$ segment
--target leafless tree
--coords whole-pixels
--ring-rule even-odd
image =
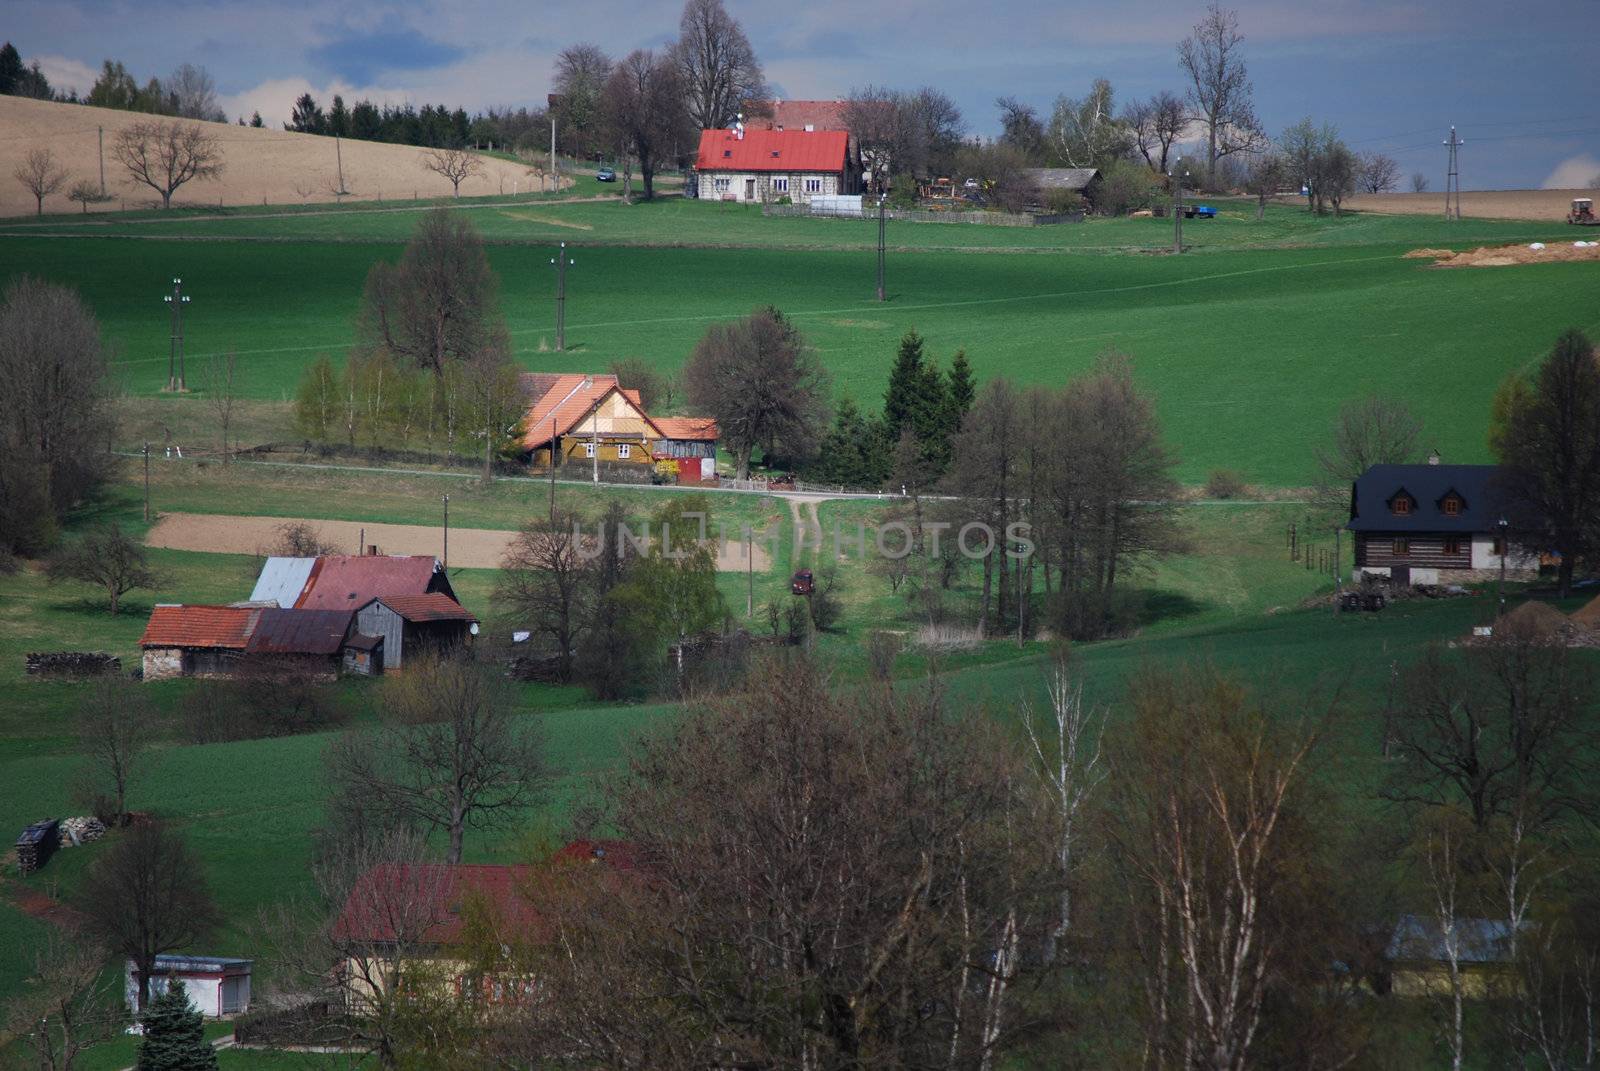
[[[1239,32],[1237,13],[1213,2],[1188,38],[1178,45],[1179,63],[1191,83],[1186,97],[1195,119],[1205,125],[1207,136],[1207,178],[1215,174],[1218,160],[1242,152],[1256,151],[1264,137],[1253,108],[1251,86],[1242,50],[1244,36]]]
[[[441,375],[448,366],[486,355],[508,355],[510,346],[498,300],[498,281],[489,264],[480,236],[461,214],[439,209],[425,214],[397,264],[378,261],[369,272],[357,325],[356,353],[367,354],[384,350],[399,360]]]
[[[119,133],[113,147],[113,155],[125,168],[132,179],[155,190],[161,196],[163,208],[170,208],[172,195],[187,182],[218,177],[224,172],[223,153],[218,138],[195,122],[148,120],[132,124]]]
[[[1123,154],[1129,141],[1129,128],[1115,113],[1112,87],[1108,79],[1098,78],[1085,98],[1077,99],[1061,96],[1056,101],[1048,127],[1048,144],[1053,155],[1072,168],[1100,168]]]
[[[95,316],[74,289],[21,274],[8,283],[0,297],[0,546],[22,553],[39,554],[53,542],[56,521],[100,484],[107,474],[103,445],[116,419],[109,400],[107,350]]]
[[[1000,141],[1018,152],[1031,165],[1041,162],[1044,156],[1045,130],[1034,107],[1012,96],[997,98],[995,103],[1000,112],[1002,132]]]
[[[659,166],[686,137],[686,116],[679,68],[671,56],[644,49],[632,52],[613,69],[603,94],[603,109],[608,125],[624,152],[638,160],[646,201],[654,195],[654,176]]]
[[[863,163],[867,169],[869,190],[875,194],[886,192],[891,176],[896,173],[914,175],[914,132],[902,100],[902,94],[883,86],[870,85],[852,90],[845,107],[843,121],[859,144]]]
[[[118,817],[126,813],[128,793],[144,774],[154,733],[153,715],[139,688],[120,676],[105,676],[94,681],[80,709],[79,735],[84,764],[80,795],[106,817]]]
[[[275,529],[277,539],[263,554],[263,556],[299,557],[317,557],[325,555],[342,553],[341,547],[335,542],[323,539],[318,529],[308,522],[296,521],[278,525]]]
[[[1410,180],[1412,192],[1417,193],[1422,193],[1427,191],[1429,187],[1429,181],[1426,175],[1421,172],[1414,172]]]
[[[1317,499],[1328,509],[1348,509],[1351,484],[1373,465],[1409,463],[1416,459],[1421,426],[1405,402],[1375,395],[1344,403],[1333,427],[1330,443],[1313,451],[1319,472]]]
[[[230,455],[230,433],[237,397],[235,378],[237,359],[235,352],[230,351],[209,356],[203,369],[203,385],[206,401],[218,422],[223,463],[227,465]]]
[[[673,48],[689,120],[698,131],[731,127],[736,115],[765,100],[769,93],[755,52],[738,21],[729,14],[721,0],[686,0],[680,21],[679,37]]]
[[[1517,973],[1510,989],[1510,1006],[1506,1024],[1513,1049],[1532,1066],[1560,1069],[1593,1068],[1600,1050],[1600,936],[1595,925],[1600,913],[1592,892],[1586,889],[1557,911],[1547,912],[1544,918],[1530,923],[1521,940]]]
[[[85,215],[90,204],[100,204],[112,200],[111,196],[103,192],[98,183],[91,179],[83,179],[73,184],[68,193],[68,199],[81,205],[82,210]]]
[[[1467,835],[1462,818],[1450,809],[1430,817],[1423,832],[1422,850],[1426,886],[1431,904],[1431,926],[1425,929],[1420,942],[1430,946],[1426,952],[1442,957],[1446,970],[1447,983],[1442,992],[1433,991],[1428,994],[1442,1012],[1442,1033],[1452,1071],[1462,1071],[1465,1053],[1465,1011],[1466,991],[1462,966],[1467,952],[1465,929],[1466,892],[1463,879],[1463,848]]]
[[[226,117],[218,105],[214,79],[204,67],[185,62],[174,70],[163,87],[172,103],[174,114],[182,118],[214,122],[226,122]]]
[[[34,956],[32,973],[22,994],[8,1004],[0,1033],[17,1040],[29,1056],[30,1065],[42,1071],[72,1071],[86,1050],[115,1036],[118,1014],[112,985],[105,971],[106,949],[66,932],[51,931]]]
[[[574,656],[585,632],[593,589],[591,568],[596,548],[584,548],[579,530],[581,518],[571,512],[559,511],[547,519],[532,520],[522,528],[507,549],[496,584],[494,599],[502,608],[508,622],[545,635],[555,647],[561,681],[571,680]],[[618,532],[602,533],[601,538],[620,539]]]
[[[53,151],[48,148],[37,148],[29,151],[13,173],[16,179],[36,200],[36,214],[42,216],[42,206],[44,198],[57,192],[67,181],[69,173],[57,163]]]
[[[640,357],[626,357],[612,362],[609,371],[618,378],[619,385],[626,389],[638,390],[642,407],[648,412],[671,409],[677,387],[673,374],[660,371],[657,365]]]
[[[1361,190],[1371,194],[1375,194],[1392,190],[1398,185],[1400,174],[1399,165],[1390,157],[1381,153],[1364,153],[1359,156],[1359,185]]]
[[[150,980],[157,955],[194,945],[214,928],[219,917],[200,862],[181,835],[163,823],[146,821],[117,834],[90,866],[77,890],[76,903],[85,915],[89,931],[100,938],[113,953],[131,958],[138,975],[138,1008],[142,1011],[148,1001]]]
[[[1015,595],[1008,580],[1016,564],[1006,552],[1011,544],[1011,526],[1020,520],[1023,509],[1022,449],[1025,438],[1021,418],[1019,393],[1006,378],[998,378],[985,383],[966,418],[946,485],[963,500],[959,516],[962,524],[977,520],[987,525],[990,532],[1002,534],[998,546],[992,546],[983,563],[983,584],[979,615],[979,630],[1005,632],[1017,609]],[[997,593],[991,617],[991,597]]]
[[[1283,157],[1277,153],[1269,151],[1258,155],[1252,160],[1246,179],[1246,189],[1257,199],[1257,221],[1264,220],[1266,205],[1289,180],[1289,169]]]
[[[459,198],[459,186],[468,178],[483,175],[482,159],[478,154],[467,149],[449,148],[439,148],[425,151],[420,162],[423,169],[437,174],[452,184],[453,196]]]
[[[514,718],[512,703],[502,682],[487,668],[459,655],[440,654],[409,658],[406,674],[383,681],[384,724],[378,730],[344,735],[330,746],[327,758],[331,781],[394,816],[448,834],[447,862],[460,863],[467,828],[497,828],[512,820],[543,794],[547,777],[541,734],[535,722]]]
[[[109,529],[87,533],[79,539],[58,548],[48,560],[46,575],[52,583],[74,581],[101,588],[107,596],[110,614],[118,614],[123,596],[134,590],[158,587],[164,580],[163,575],[150,566],[144,547],[113,524]]]
[[[1052,963],[1073,928],[1073,888],[1080,863],[1081,820],[1084,803],[1104,778],[1100,736],[1104,722],[1104,712],[1084,703],[1081,684],[1072,681],[1065,649],[1058,652],[1047,678],[1049,712],[1039,711],[1025,701],[1021,716],[1035,762],[1035,771],[1044,782],[1049,828],[1053,834],[1054,882],[1058,889],[1059,911],[1046,933],[1045,960]]]
[[[1183,132],[1188,122],[1182,99],[1168,91],[1161,91],[1147,100],[1134,102],[1123,109],[1122,122],[1131,136],[1134,145],[1151,169],[1162,175],[1167,174],[1171,149]]]
[[[613,60],[600,48],[594,44],[583,43],[563,49],[558,55],[552,82],[557,100],[551,108],[557,123],[559,142],[565,151],[574,156],[586,156],[602,150],[606,145],[605,125],[601,97],[613,68]]]
[[[752,449],[760,445],[769,462],[776,457],[800,461],[812,455],[826,429],[828,394],[826,374],[796,327],[776,309],[764,308],[737,322],[713,325],[695,346],[683,373],[689,402],[716,420],[719,430],[735,457],[739,478],[748,477]]]

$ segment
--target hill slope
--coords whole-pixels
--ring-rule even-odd
[[[35,210],[34,198],[11,174],[33,149],[48,147],[71,176],[60,192],[45,199],[47,213],[73,210],[65,195],[73,182],[85,178],[98,181],[100,173],[100,133],[103,128],[106,190],[118,200],[105,207],[147,207],[160,199],[151,188],[134,182],[112,153],[117,135],[136,122],[157,118],[143,114],[0,95],[0,216],[32,215]],[[173,204],[286,204],[335,200],[339,164],[335,138],[223,124],[204,124],[220,141],[226,170],[216,179],[194,181],[178,190]],[[346,140],[340,142],[345,189],[362,200],[447,196],[452,191],[447,180],[423,168],[424,150],[408,146]],[[483,156],[483,173],[462,182],[461,193],[471,196],[537,189],[539,180],[524,164]]]

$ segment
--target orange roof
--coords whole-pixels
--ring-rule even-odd
[[[771,102],[772,115],[752,118],[750,125],[761,129],[790,130],[804,130],[808,127],[815,131],[848,131],[844,118],[849,102],[845,100],[779,100]]]
[[[661,417],[652,420],[660,430],[664,438],[676,440],[689,440],[716,441],[719,437],[719,430],[714,419],[702,417]]]
[[[525,419],[526,432],[523,441],[524,447],[531,449],[547,444],[553,436],[569,435],[583,419],[613,391],[617,390],[644,414],[639,392],[635,389],[620,388],[616,376],[608,374],[601,375],[525,373],[521,378],[525,388],[534,398]]]
[[[731,129],[702,130],[696,165],[698,171],[791,172],[842,172],[846,164],[848,136],[844,131],[765,130],[747,129],[742,139]]]
[[[141,647],[184,647],[244,649],[261,612],[261,608],[210,606],[156,605],[140,641]]]

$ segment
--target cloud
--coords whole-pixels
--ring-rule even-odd
[[[1540,185],[1544,189],[1589,189],[1600,185],[1596,180],[1600,177],[1600,161],[1593,155],[1585,153],[1565,159],[1556,166]]]
[[[360,99],[367,99],[379,104],[402,104],[412,98],[405,90],[368,86],[359,87],[338,81],[316,85],[302,78],[268,80],[239,93],[219,96],[219,105],[230,118],[241,116],[248,119],[253,112],[259,111],[268,127],[277,127],[290,120],[295,100],[308,91],[326,111],[334,95],[342,95],[348,104]]]
[[[87,95],[99,75],[99,70],[77,60],[58,55],[42,55],[28,58],[30,63],[36,60],[53,89],[62,92],[76,91],[80,96]]]
[[[466,55],[465,49],[430,38],[415,30],[409,29],[347,34],[311,49],[308,55],[313,62],[343,79],[355,83],[371,82],[380,72],[427,70],[450,66]]]

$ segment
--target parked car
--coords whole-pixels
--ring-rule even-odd
[[[1202,219],[1206,219],[1215,218],[1217,213],[1214,207],[1207,205],[1201,204],[1194,206],[1193,213],[1193,218]]]
[[[791,592],[796,595],[807,596],[811,595],[814,589],[814,577],[811,570],[804,569],[794,572],[791,581]]]
[[[597,171],[595,177],[598,182],[612,182],[616,181],[616,172],[611,166],[602,166]]]

